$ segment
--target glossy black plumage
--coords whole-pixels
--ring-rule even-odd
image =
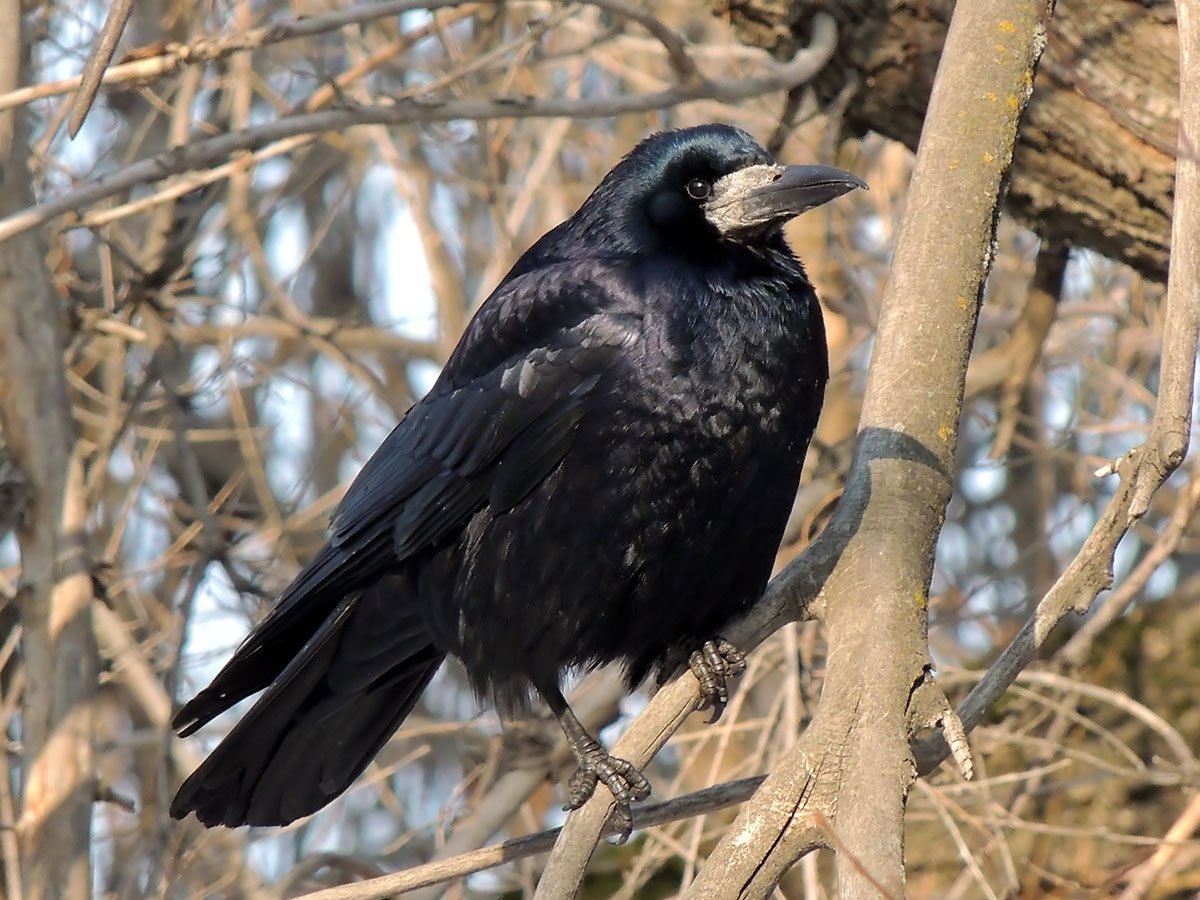
[[[193,810],[204,824],[283,824],[315,811],[347,788],[406,716],[447,652],[460,656],[478,695],[519,711],[537,694],[569,716],[557,687],[562,671],[619,662],[633,685],[654,669],[667,674],[757,600],[767,580],[820,408],[828,369],[821,313],[802,267],[784,243],[779,225],[808,206],[783,192],[772,159],[748,134],[724,125],[657,134],[640,145],[614,169],[575,215],[531,247],[477,313],[429,395],[415,405],[364,467],[337,509],[328,543],[303,570],[211,684],[181,710],[174,723],[185,736],[247,695],[268,690],[180,790],[170,810],[178,818]],[[809,206],[850,190],[857,180],[814,169],[800,175],[828,191]],[[753,167],[758,180],[748,188],[721,178]],[[790,208],[755,217],[767,192]]]

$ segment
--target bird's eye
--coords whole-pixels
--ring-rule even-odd
[[[710,196],[712,187],[709,182],[699,178],[695,178],[688,182],[685,189],[689,197],[695,200],[705,200]]]

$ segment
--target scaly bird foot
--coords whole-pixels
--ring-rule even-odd
[[[729,701],[728,679],[744,673],[746,666],[745,656],[722,637],[704,643],[701,648],[690,655],[688,663],[690,669],[699,682],[701,691],[701,709],[712,707],[713,713],[708,721],[711,725],[719,720]]]
[[[590,799],[598,783],[603,782],[613,795],[616,805],[613,815],[613,823],[617,830],[617,843],[625,843],[632,830],[631,803],[647,798],[651,791],[649,782],[635,766],[626,760],[612,756],[597,742],[591,741],[575,750],[580,764],[568,781],[568,803],[563,807],[565,812],[580,808]]]

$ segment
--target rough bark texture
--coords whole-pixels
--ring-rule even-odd
[[[16,597],[22,632],[21,649],[26,680],[22,700],[22,808],[19,825],[24,898],[87,898],[91,895],[90,834],[92,802],[96,796],[93,761],[92,722],[97,670],[91,619],[92,586],[84,549],[86,509],[83,499],[81,462],[62,357],[66,333],[64,311],[52,287],[40,232],[34,231],[0,244],[0,418],[8,451],[32,493],[16,528],[21,554],[21,583]],[[25,207],[32,201],[26,132],[17,112],[0,113],[0,216]],[[22,48],[19,0],[0,0],[0,92],[11,91],[19,80]]]
[[[1178,115],[1178,36],[1174,4],[1168,0],[1062,0],[1049,29],[1035,96],[1023,120],[1006,210],[1047,238],[1087,248],[1128,264],[1155,280],[1166,280]],[[814,86],[825,107],[849,89],[843,132],[850,135],[873,131],[902,142],[915,151],[954,1],[943,0],[716,0],[713,11],[730,16],[742,40],[784,56],[808,42],[808,26],[816,12],[831,13],[840,25],[838,52]]]
[[[829,646],[825,684],[816,714],[806,733],[775,767],[715,851],[685,897],[764,897],[799,856],[822,844],[836,851],[839,894],[845,899],[904,895],[903,835],[905,802],[917,772],[908,742],[917,733],[953,718],[947,699],[931,680],[927,643],[927,594],[937,537],[950,496],[964,383],[983,285],[990,265],[1000,195],[1010,166],[1020,116],[1028,101],[1049,9],[1044,0],[962,0],[957,9],[926,121],[877,333],[865,394],[854,463],[842,498],[823,539],[845,543],[822,591],[817,615],[825,622]]]

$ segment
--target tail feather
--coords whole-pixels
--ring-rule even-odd
[[[320,809],[348,788],[410,713],[445,656],[426,636],[418,615],[407,608],[400,578],[386,578],[365,591],[344,598],[257,702],[180,789],[171,805],[171,815],[178,820],[193,811],[204,825],[284,825]],[[189,718],[185,727],[195,730]]]
[[[327,543],[301,571],[282,594],[272,610],[251,632],[205,689],[180,709],[173,718],[172,727],[182,737],[188,737],[221,713],[270,685],[322,627],[344,597],[362,586],[361,581],[370,569],[366,564],[374,557],[369,549],[356,554],[359,563],[355,566],[342,550]]]
[[[315,812],[346,791],[367,767],[411,711],[441,662],[440,654],[435,660],[415,661],[413,666],[395,673],[333,714],[322,718],[308,717],[288,733],[269,766],[256,786],[246,819],[248,824],[285,824]]]

